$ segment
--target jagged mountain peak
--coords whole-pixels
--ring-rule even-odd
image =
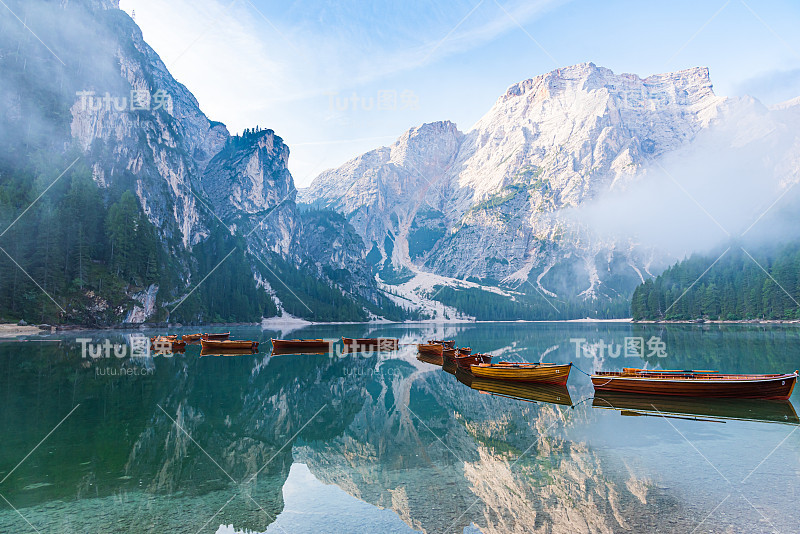
[[[622,277],[638,283],[648,268],[630,255],[628,245],[611,243],[586,243],[586,238],[571,237],[559,215],[562,209],[579,205],[635,178],[653,161],[691,142],[720,116],[746,104],[744,100],[715,96],[708,68],[700,67],[642,77],[634,74],[619,74],[589,62],[556,69],[512,85],[471,129],[461,135],[454,123],[443,121],[424,124],[404,132],[392,146],[374,150],[321,174],[301,196],[338,209],[349,218],[367,245],[380,250],[383,263],[410,272],[422,280],[428,272],[447,277],[530,281],[546,295],[563,295],[566,286],[547,273],[574,271],[587,284],[577,292],[589,299],[615,292],[602,288],[605,276]],[[563,262],[570,267],[553,268]]]
[[[417,164],[426,167],[440,165],[442,157],[448,158],[461,142],[463,135],[454,123],[447,121],[430,122],[410,129],[400,136],[391,147],[390,162],[401,165],[405,163]],[[409,162],[409,156],[416,161]]]
[[[626,73],[616,74],[610,69],[596,65],[590,61],[557,69],[511,85],[498,101],[503,101],[526,95],[539,99],[552,98],[567,92],[600,90],[604,88],[613,91],[619,83],[638,85],[649,87],[672,83],[681,89],[693,88],[713,93],[708,67],[695,67],[673,72],[655,74],[642,78],[636,74]]]

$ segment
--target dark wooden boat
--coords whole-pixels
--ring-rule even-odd
[[[627,368],[620,372],[599,372],[592,375],[591,379],[596,391],[678,396],[753,399],[788,399],[792,393],[798,374],[797,370],[792,374],[738,375],[698,371],[658,371]]]
[[[187,334],[182,336],[181,339],[183,341],[191,344],[198,343],[202,340],[203,334],[197,333],[199,334]]]
[[[185,342],[177,340],[177,336],[156,336],[152,338],[151,349],[157,353],[161,354],[174,353],[180,353],[185,352],[186,344]]]
[[[275,356],[288,355],[328,355],[332,353],[332,348],[273,348],[271,354]]]
[[[185,354],[186,344],[179,342],[158,341],[151,346],[152,355],[162,355]]]
[[[619,410],[623,416],[650,416],[671,417],[692,419],[737,420],[794,424],[800,424],[800,420],[790,400],[743,399],[649,395],[631,393],[597,392],[593,398],[592,407],[597,408]]]
[[[216,349],[210,349],[202,348],[200,354],[201,357],[212,356],[232,356],[253,355],[258,353],[258,349],[238,349],[234,348]]]
[[[443,346],[440,344],[428,343],[426,344],[418,344],[418,350],[421,355],[422,353],[436,355],[442,357]]]
[[[498,380],[504,380],[520,382],[533,382],[565,385],[569,376],[572,364],[534,363],[521,363],[501,362],[496,364],[486,363],[471,366],[470,371],[477,377]]]
[[[351,352],[368,351],[395,351],[399,349],[399,340],[395,338],[348,338],[342,337],[342,342],[344,343],[345,349]]]
[[[296,339],[288,340],[272,339],[273,350],[290,351],[305,350],[309,349],[330,352],[332,349],[333,342],[320,339]]]
[[[446,348],[455,348],[455,341],[453,340],[430,340],[429,339],[428,344],[436,344],[441,345]]]
[[[474,354],[469,353],[465,354],[459,350],[459,354],[456,355],[454,359],[456,363],[459,367],[469,369],[471,365],[487,364],[491,362],[492,357],[491,355],[478,353]]]
[[[449,361],[455,362],[455,358],[457,351],[457,349],[456,349],[444,347],[442,349],[442,355],[444,359],[444,360]]]
[[[208,341],[221,340],[228,340],[230,337],[230,332],[226,332],[224,333],[203,333],[201,339]]]
[[[442,370],[450,374],[455,375],[459,370],[459,369],[455,362],[452,360],[443,359]]]
[[[417,355],[417,359],[420,361],[431,364],[441,366],[443,365],[443,359],[441,355],[437,355],[421,352]]]
[[[201,346],[204,351],[208,351],[236,349],[243,349],[256,351],[258,350],[259,342],[246,340],[201,340]]]
[[[158,340],[162,340],[177,341],[179,336],[175,335],[157,335],[150,338],[152,344]]]

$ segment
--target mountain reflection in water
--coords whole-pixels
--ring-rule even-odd
[[[418,357],[412,347],[370,356],[333,354],[273,357],[263,354],[199,359],[199,348],[189,346],[185,354],[146,360],[84,360],[73,337],[60,345],[0,344],[0,382],[4,406],[0,423],[4,441],[0,456],[0,493],[39,531],[75,532],[280,531],[390,531],[461,532],[472,525],[484,532],[546,532],[689,531],[725,497],[715,472],[698,456],[691,478],[658,460],[673,454],[694,452],[669,425],[694,424],[680,430],[707,454],[718,452],[745,476],[759,461],[739,467],[740,450],[763,442],[764,456],[792,431],[787,425],[760,425],[754,421],[798,422],[791,405],[697,404],[649,399],[605,399],[604,407],[632,413],[649,413],[721,419],[731,424],[710,426],[707,422],[614,417],[618,411],[593,409],[599,402],[585,377],[570,378],[569,389],[479,380],[459,369],[452,375]],[[403,343],[436,337],[454,338],[477,350],[534,362],[547,351],[547,360],[565,364],[575,358],[571,337],[616,339],[631,334],[631,325],[477,325],[444,329],[381,326],[378,335],[399,337]],[[797,473],[772,478],[777,466],[799,458],[797,440],[790,439],[748,479],[748,497],[779,528],[790,524],[792,512],[775,518],[769,512],[796,497]],[[764,371],[759,365],[791,366],[786,348],[798,340],[790,331],[743,330],[730,333],[722,348],[735,356],[735,373]],[[752,507],[718,508],[726,522],[703,525],[714,532],[772,531]],[[668,345],[692,342],[707,349],[717,346],[716,336],[678,328],[665,334]],[[22,517],[7,505],[0,508],[0,532],[31,531]],[[152,374],[105,375],[97,370],[138,367],[154,367]],[[699,362],[676,358],[669,365],[707,367],[716,353],[705,351]],[[268,341],[271,332],[242,328],[236,337]],[[75,411],[17,469],[13,468],[76,406]],[[305,337],[332,337],[331,327],[313,327]],[[375,334],[355,325],[339,328],[354,337]],[[613,369],[618,362],[581,362]],[[752,352],[754,336],[763,350]]]

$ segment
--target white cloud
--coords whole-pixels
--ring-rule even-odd
[[[509,31],[520,31],[516,25],[528,22],[565,0],[521,1],[502,3],[507,14],[493,1],[460,0],[446,5],[405,3],[381,7],[384,11],[367,11],[376,7],[360,2],[332,4],[308,2],[273,13],[260,11],[247,0],[176,0],[168,3],[157,0],[120,0],[121,9],[134,14],[146,40],[162,58],[174,76],[194,93],[208,117],[224,122],[234,132],[257,125],[275,129],[293,148],[289,166],[299,183],[305,186],[315,173],[341,163],[358,153],[375,147],[367,141],[339,142],[342,137],[359,139],[402,134],[395,124],[380,124],[385,117],[373,117],[362,123],[346,125],[331,119],[328,101],[330,93],[348,94],[354,90],[374,93],[374,87],[364,87],[400,73],[422,68],[445,57],[471,50]]]

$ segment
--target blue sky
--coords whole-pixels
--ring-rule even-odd
[[[233,133],[254,125],[274,129],[291,147],[290,167],[298,187],[306,186],[318,174],[368,150],[389,144],[411,126],[438,120],[451,120],[466,132],[511,84],[560,67],[588,61],[617,71],[645,75],[708,65],[718,95],[750,94],[769,104],[800,96],[800,1],[649,1],[485,0],[366,2],[232,0],[121,0],[121,8],[134,15],[146,38],[178,80],[188,86],[210,118],[226,123]]]

